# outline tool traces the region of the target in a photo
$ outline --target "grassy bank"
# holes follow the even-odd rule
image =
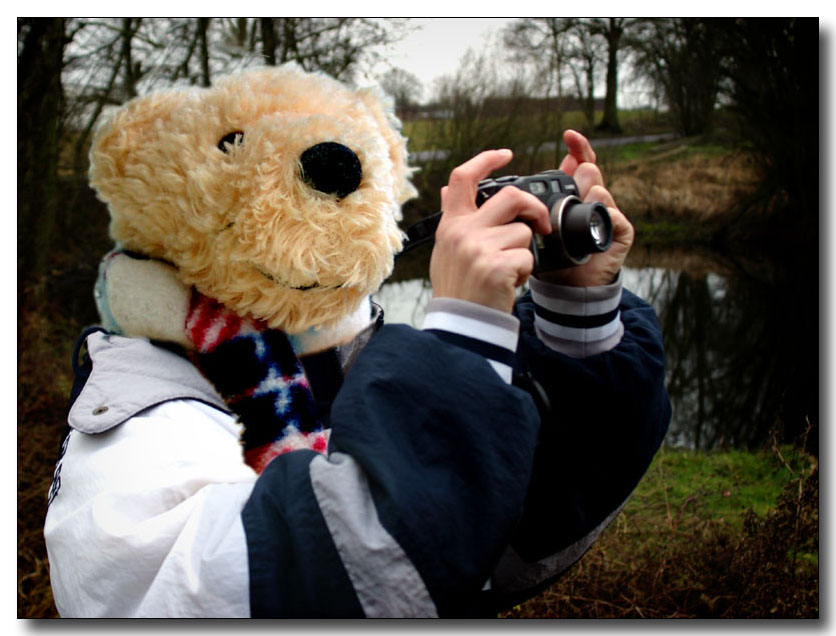
[[[504,618],[818,618],[818,473],[816,460],[784,446],[756,453],[737,451],[697,452],[662,448],[629,503],[582,560],[545,592],[503,614]]]
[[[596,144],[596,132],[588,131],[607,185],[621,209],[629,216],[642,243],[689,244],[696,242],[711,243],[718,234],[739,220],[742,213],[751,214],[751,198],[756,191],[761,177],[749,153],[728,141],[719,133],[712,137],[679,138],[669,142],[650,142],[615,145]],[[518,150],[513,163],[500,173],[527,174],[554,167],[559,159],[555,150],[533,149],[534,139],[541,139],[531,129],[537,126],[535,119],[522,117],[513,129]],[[456,127],[444,120],[417,120],[404,123],[404,134],[410,139],[409,148],[414,152],[440,148],[445,140],[466,143],[474,135],[451,136],[446,129]],[[663,115],[649,111],[625,111],[620,114],[624,137],[670,131],[670,124]],[[437,194],[456,162],[443,160],[438,164],[425,165],[416,182],[421,192],[421,201],[433,201],[431,208],[437,204]],[[569,111],[562,115],[558,130],[569,128],[585,131],[586,125],[581,112]],[[479,121],[485,131],[504,129],[499,118],[482,117]],[[469,158],[476,151],[450,148],[456,157]],[[419,217],[436,211],[422,208]],[[546,136],[553,140],[561,136],[556,132]],[[477,135],[475,139],[489,143]]]
[[[55,617],[56,613],[49,584],[49,572],[43,535],[47,496],[51,483],[61,437],[66,425],[67,405],[73,378],[70,361],[74,341],[84,324],[74,318],[61,316],[60,306],[44,302],[28,307],[19,321],[18,376],[18,420],[17,424],[18,506],[17,538],[18,546],[18,618]]]
[[[668,244],[690,242],[697,240],[709,241],[714,233],[734,222],[743,211],[741,206],[754,191],[758,182],[758,174],[749,156],[731,147],[694,139],[682,139],[659,144],[636,144],[600,149],[599,162],[609,187],[619,206],[636,226],[638,236],[645,243],[663,242]]]

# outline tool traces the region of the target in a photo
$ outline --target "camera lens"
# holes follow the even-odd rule
[[[607,238],[606,227],[603,219],[597,210],[593,210],[591,214],[589,222],[590,234],[596,244],[600,246],[607,242]]]
[[[567,252],[572,258],[581,259],[592,253],[607,251],[612,239],[612,223],[605,206],[601,202],[585,203],[581,202],[577,197],[571,196],[564,199],[560,224],[560,233],[563,244]]]

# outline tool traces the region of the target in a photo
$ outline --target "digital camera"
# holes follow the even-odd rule
[[[549,170],[529,176],[512,175],[483,180],[478,183],[476,205],[480,206],[503,187],[514,186],[534,195],[544,203],[549,210],[552,228],[552,233],[548,235],[535,234],[530,247],[535,259],[534,273],[545,272],[571,267],[585,263],[593,253],[605,252],[611,244],[613,235],[611,218],[605,206],[601,202],[583,203],[579,197],[577,185],[571,176],[559,170]]]

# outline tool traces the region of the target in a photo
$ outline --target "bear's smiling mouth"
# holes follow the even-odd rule
[[[275,284],[287,288],[300,291],[306,291],[316,289],[336,289],[342,287],[342,284],[330,286],[326,286],[315,283],[308,285],[295,286],[279,279],[255,265],[252,266],[263,276]]]
[[[250,263],[255,270],[260,274],[275,284],[279,286],[300,291],[325,288],[318,283],[314,283],[310,285],[300,286],[294,286],[284,281],[277,278],[271,274],[265,271],[258,266],[252,263]],[[235,221],[231,221],[218,231],[219,234],[231,229],[235,225]],[[334,288],[342,286],[338,285]]]

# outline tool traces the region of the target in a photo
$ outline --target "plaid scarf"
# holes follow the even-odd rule
[[[216,301],[193,291],[186,323],[187,335],[195,345],[194,362],[202,372],[214,385],[244,427],[242,438],[245,462],[259,474],[277,455],[303,448],[325,453],[327,446],[327,433],[317,421],[310,386],[292,345],[285,332],[268,328],[262,321],[238,316]]]

